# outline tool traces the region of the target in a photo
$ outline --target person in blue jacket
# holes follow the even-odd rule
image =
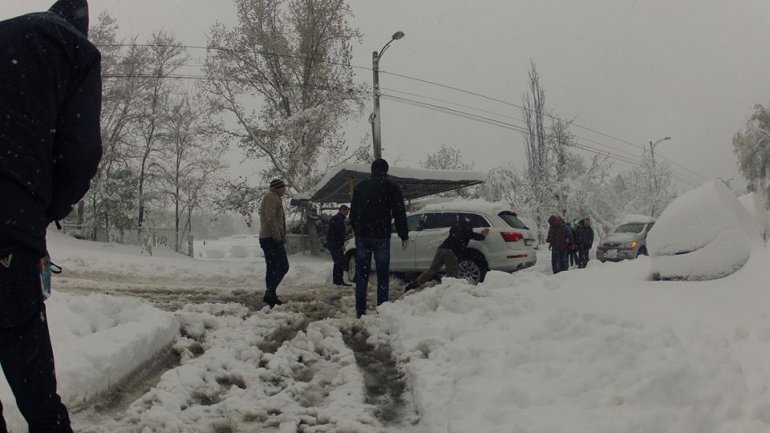
[[[67,410],[57,392],[54,362],[41,286],[41,264],[47,255],[45,235],[47,226],[65,217],[88,190],[102,153],[100,134],[101,88],[101,58],[98,49],[88,41],[88,5],[86,0],[59,0],[46,12],[27,14],[0,22],[0,197],[2,201],[0,208],[0,364],[31,433],[42,432],[72,432]],[[0,404],[0,433],[7,431]]]

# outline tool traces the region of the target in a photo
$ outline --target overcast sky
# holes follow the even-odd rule
[[[397,29],[406,32],[404,39],[394,42],[380,62],[381,70],[462,89],[504,101],[497,102],[417,81],[382,73],[382,92],[520,125],[522,95],[527,91],[530,60],[537,65],[548,106],[558,116],[576,121],[573,131],[583,145],[630,157],[628,153],[640,155],[642,146],[669,135],[672,139],[657,146],[655,155],[675,161],[674,172],[695,182],[713,176],[738,177],[731,141],[733,134],[743,128],[755,104],[770,104],[770,50],[766,47],[770,0],[466,0],[349,0],[355,14],[351,22],[365,34],[362,43],[354,47],[353,65],[371,67],[371,51],[380,49]],[[525,157],[522,134],[517,131],[383,99],[382,106],[383,157],[414,168],[444,144],[457,148],[481,171],[509,162],[521,167]],[[230,0],[91,0],[92,17],[104,10],[116,18],[124,35],[148,35],[154,30],[163,28],[191,45],[205,45],[210,27],[217,20],[231,25],[236,17]],[[1,0],[0,19],[47,8],[53,1],[31,0]],[[348,140],[357,143],[370,128],[367,119],[371,103],[367,103],[366,113],[348,128]],[[371,71],[357,68],[358,82],[371,83]],[[628,169],[628,163],[614,162],[617,169]],[[414,95],[436,98],[429,101]]]

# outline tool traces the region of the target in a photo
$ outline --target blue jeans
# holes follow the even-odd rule
[[[272,238],[260,238],[259,243],[264,252],[266,267],[265,281],[266,285],[265,297],[276,297],[276,291],[278,286],[289,269],[289,264],[285,247],[283,242],[276,241]]]
[[[568,270],[569,261],[568,250],[565,248],[552,247],[551,252],[551,258],[552,270],[554,274],[564,271]]]
[[[356,244],[356,314],[359,318],[366,313],[367,290],[370,272],[372,255],[374,255],[377,277],[377,306],[389,300],[389,273],[390,251],[390,239],[357,238],[355,242]]]

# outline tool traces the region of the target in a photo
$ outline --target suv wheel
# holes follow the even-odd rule
[[[460,258],[458,263],[459,271],[459,277],[467,280],[472,284],[476,284],[483,281],[486,273],[488,269],[486,261],[480,253],[471,253]]]
[[[346,252],[345,257],[345,266],[344,270],[348,273],[348,281],[355,283],[356,279],[356,251],[357,250],[353,249]]]

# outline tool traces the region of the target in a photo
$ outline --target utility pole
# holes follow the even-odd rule
[[[650,216],[654,217],[655,215],[657,204],[659,191],[658,178],[656,167],[654,150],[657,145],[663,141],[669,140],[672,138],[667,136],[654,142],[650,141],[649,143],[650,145],[651,163],[652,169],[650,182],[651,182],[652,203]]]
[[[403,38],[406,34],[401,31],[397,31],[392,36],[390,41],[379,51],[373,51],[372,55],[373,87],[373,110],[369,119],[372,124],[372,129],[373,147],[374,159],[382,158],[381,131],[380,101],[379,74],[379,62],[385,51],[393,41]]]

